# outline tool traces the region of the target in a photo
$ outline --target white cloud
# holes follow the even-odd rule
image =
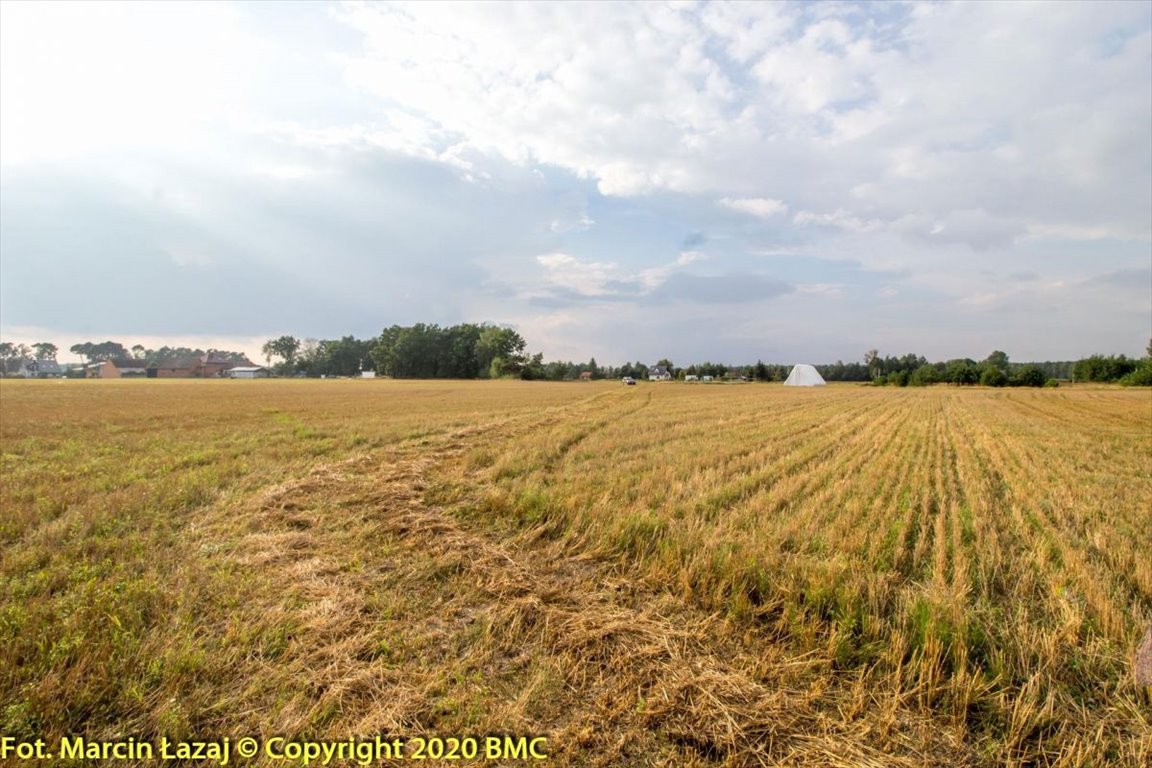
[[[737,211],[745,213],[761,218],[770,218],[787,212],[788,206],[779,200],[766,198],[740,198],[736,199],[725,197],[717,201],[719,205]]]
[[[879,230],[884,227],[884,223],[876,219],[865,220],[842,209],[839,209],[831,213],[817,213],[807,210],[798,212],[793,218],[794,223],[800,225],[807,225],[811,224],[829,226],[856,233],[867,233]]]
[[[796,286],[796,292],[800,294],[818,295],[836,298],[842,297],[846,295],[848,291],[848,285],[841,283],[801,283]]]
[[[215,122],[243,114],[246,93],[244,73],[255,67],[265,46],[242,30],[235,9],[220,3],[164,3],[53,2],[49,3],[3,3],[0,27],[0,88],[4,107],[0,114],[0,155],[5,163],[71,158],[116,147],[203,147],[205,129]]]
[[[588,296],[602,296],[611,292],[605,286],[610,281],[619,278],[620,270],[615,263],[585,262],[565,253],[553,253],[537,256],[536,261],[546,269],[546,281],[550,285]]]
[[[365,35],[365,55],[349,59],[349,79],[362,89],[428,121],[424,141],[432,146],[449,134],[468,145],[518,161],[552,164],[596,180],[603,194],[628,196],[659,190],[705,193],[715,190],[738,209],[761,217],[784,212],[755,196],[766,178],[801,210],[853,210],[833,226],[922,215],[945,220],[954,212],[984,208],[995,218],[1018,221],[1027,229],[1059,224],[1104,228],[1113,235],[1149,237],[1146,142],[1149,38],[1145,7],[1109,5],[1107,14],[1079,4],[1017,7],[1000,4],[896,7],[873,19],[868,8],[762,4],[668,6],[653,4],[474,6],[355,6],[341,11],[340,19]],[[1118,205],[1102,206],[1098,195],[1106,188],[1125,190]]]
[[[682,251],[676,261],[676,265],[682,266],[708,258],[706,254],[700,251],[694,250]]]

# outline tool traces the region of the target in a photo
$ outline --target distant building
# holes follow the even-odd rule
[[[170,360],[153,366],[152,369],[156,378],[188,378],[197,377],[196,374],[200,366],[200,358],[193,357],[174,360]]]
[[[85,376],[89,378],[117,378],[136,377],[159,378],[222,378],[230,370],[237,367],[257,367],[248,360],[230,360],[215,354],[208,354],[197,357],[191,357],[149,364],[145,360],[133,358],[123,358],[91,363],[85,366]]]
[[[258,366],[235,366],[227,370],[226,377],[236,379],[245,379],[266,378],[270,376],[270,371],[266,368]]]
[[[237,367],[248,368],[259,368],[250,361],[245,359],[239,361],[231,360],[215,354],[208,354],[198,357],[191,357],[163,363],[154,366],[156,378],[217,378],[226,377],[229,371]]]
[[[651,381],[670,381],[672,378],[672,372],[665,366],[650,366],[648,373],[648,379]]]
[[[149,375],[145,361],[133,358],[123,358],[96,362],[88,364],[84,367],[85,377],[92,378],[112,379],[130,377],[144,377]]]
[[[588,371],[582,371],[579,376],[581,381],[592,381],[592,372]]]
[[[23,361],[20,368],[19,375],[25,378],[59,378],[64,375],[64,371],[60,365],[54,360],[48,360],[35,359]]]

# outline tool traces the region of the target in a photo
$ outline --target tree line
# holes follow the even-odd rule
[[[455,378],[460,379],[497,378],[522,375],[533,365],[542,365],[542,355],[530,356],[525,352],[526,342],[515,330],[488,324],[460,324],[448,327],[420,323],[408,327],[396,325],[384,329],[378,337],[361,340],[349,335],[336,340],[298,339],[290,335],[268,340],[261,348],[266,360],[278,373],[317,376],[354,376],[364,371],[374,371],[379,375],[397,378]]]
[[[239,363],[248,362],[247,357],[244,353],[226,350],[163,346],[157,349],[148,348],[138,344],[128,348],[116,341],[85,342],[72,345],[68,350],[81,358],[86,364],[117,360],[137,360],[143,368],[160,366],[178,361],[208,356]],[[0,373],[16,373],[25,363],[33,361],[45,361],[56,362],[59,351],[57,345],[47,342],[40,342],[29,345],[20,343],[0,342]]]
[[[355,376],[367,371],[394,378],[449,378],[458,379],[513,378],[560,381],[583,378],[649,378],[650,366],[642,361],[615,366],[600,366],[594,357],[586,361],[545,361],[541,353],[528,354],[526,341],[516,330],[487,323],[446,326],[420,323],[410,326],[393,325],[371,338],[301,339],[289,335],[267,340],[262,349],[266,362],[277,374],[291,376]],[[997,350],[981,361],[965,358],[931,362],[921,355],[883,356],[875,349],[867,351],[861,362],[838,362],[814,366],[827,381],[869,382],[881,386],[926,386],[934,384],[1041,387],[1062,379],[1078,382],[1116,382],[1128,385],[1152,386],[1152,340],[1144,358],[1095,355],[1076,361],[1013,363],[1005,352]],[[131,358],[149,367],[206,355],[239,363],[248,362],[244,353],[225,350],[162,346],[153,350],[138,344],[128,348],[114,341],[76,343],[68,350],[90,363]],[[653,363],[681,380],[688,376],[772,382],[785,380],[792,366],[762,362],[735,366],[707,361],[678,367],[666,358]],[[35,360],[55,361],[59,350],[53,343],[41,342],[30,345],[0,342],[0,373],[16,373],[24,363]]]

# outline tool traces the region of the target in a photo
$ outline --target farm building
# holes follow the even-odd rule
[[[793,367],[793,368],[785,382],[785,386],[800,386],[804,387],[825,386],[826,383],[820,374],[813,366],[806,364],[799,364]]]
[[[123,358],[121,359],[106,360],[88,364],[84,368],[85,378],[94,378],[111,379],[129,377],[143,377],[148,376],[146,361],[133,358]]]
[[[665,366],[653,366],[649,368],[648,377],[650,381],[670,381],[672,377],[671,371]]]
[[[224,374],[227,378],[240,379],[244,379],[267,378],[270,374],[269,369],[258,366],[237,366],[231,368]]]
[[[25,378],[59,378],[63,376],[64,372],[60,365],[54,360],[26,360],[21,364],[19,375]]]
[[[211,353],[197,357],[192,357],[166,362],[155,366],[155,378],[212,378],[225,377],[231,369],[238,367],[254,368],[259,367],[246,360],[238,361],[229,360],[221,356]]]

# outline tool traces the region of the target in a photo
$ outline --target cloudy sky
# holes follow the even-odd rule
[[[617,3],[415,4],[2,2],[0,14],[0,333],[8,341],[192,343],[254,351],[270,335],[370,337],[389,324],[491,322],[513,326],[550,359],[813,362],[859,360],[867,349],[941,359],[1006,350],[1013,360],[1072,359],[1095,352],[1140,355],[1152,334],[1152,4],[1144,2],[966,3]]]

